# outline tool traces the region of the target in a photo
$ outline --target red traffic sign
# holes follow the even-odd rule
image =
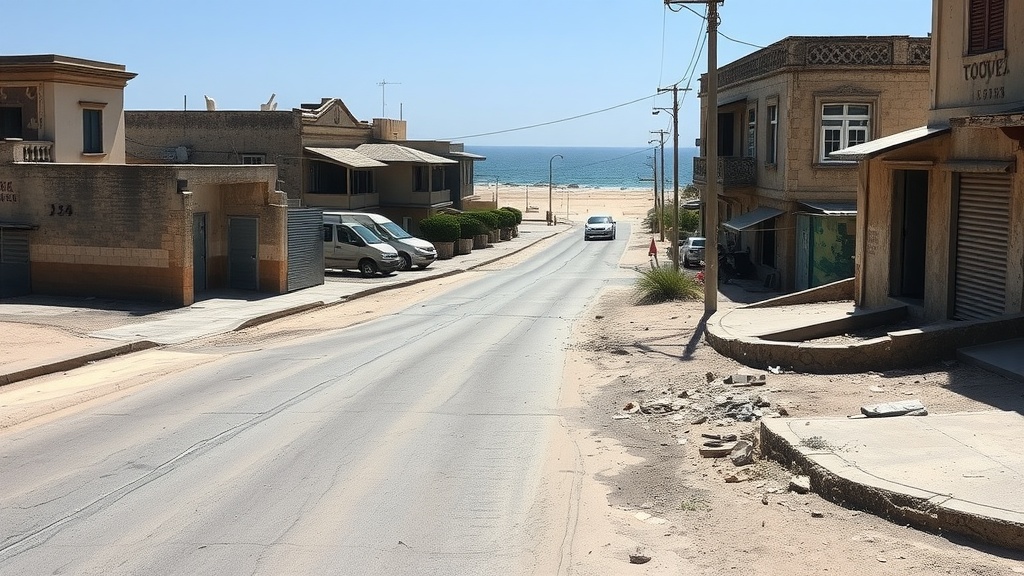
[[[652,237],[649,250],[649,256],[655,256],[657,253],[657,249],[656,244],[654,239]]]

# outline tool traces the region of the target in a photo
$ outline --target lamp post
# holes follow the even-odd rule
[[[547,216],[548,225],[553,225],[554,223],[553,203],[552,192],[553,186],[552,171],[553,169],[552,164],[554,159],[557,158],[564,159],[562,155],[556,154],[549,159],[549,208]]]
[[[673,222],[672,246],[673,256],[673,269],[679,271],[679,181],[679,166],[678,151],[679,147],[678,138],[679,134],[678,127],[678,113],[679,109],[678,96],[678,84],[674,84],[671,88],[659,88],[658,93],[671,91],[673,95],[673,105],[670,113],[673,120],[673,183],[674,189]],[[656,115],[662,110],[669,110],[662,108],[655,108],[652,113]]]
[[[667,132],[663,130],[650,132],[655,133],[659,135],[659,139],[661,160],[661,169],[660,182],[661,192],[660,215],[658,215],[658,225],[660,232],[660,240],[665,241],[664,226],[665,190],[665,162],[664,149],[665,139]],[[659,176],[655,173],[655,179]],[[658,187],[656,182],[656,191]],[[652,144],[654,141],[650,141]]]

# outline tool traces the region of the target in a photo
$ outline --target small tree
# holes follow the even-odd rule
[[[461,232],[460,221],[458,217],[448,214],[436,214],[420,220],[419,227],[422,235],[424,239],[432,242],[454,242],[460,238]]]
[[[516,218],[516,225],[521,224],[523,218],[522,211],[514,207],[507,206],[499,209],[502,210],[512,212]]]
[[[516,227],[516,218],[514,214],[506,210],[499,210],[490,211],[497,216],[499,228],[506,228],[508,229]]]
[[[499,221],[498,216],[489,211],[472,211],[468,212],[464,212],[462,216],[473,218],[483,223],[487,227],[488,231],[497,230],[499,227]]]
[[[489,229],[483,222],[464,213],[458,216],[461,230],[461,239],[472,239],[478,235],[488,235]]]

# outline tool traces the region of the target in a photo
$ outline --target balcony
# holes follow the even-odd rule
[[[757,182],[756,159],[745,157],[718,157],[718,181],[724,189],[748,187],[755,186]],[[693,179],[695,183],[707,184],[707,157],[693,157]]]
[[[23,162],[53,162],[53,142],[39,141],[25,141],[18,139],[6,139],[0,141],[0,163]]]

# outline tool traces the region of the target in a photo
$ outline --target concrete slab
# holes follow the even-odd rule
[[[990,411],[913,417],[784,419],[764,420],[761,426],[762,449],[766,454],[785,463],[796,462],[809,470],[813,489],[826,498],[930,530],[953,532],[1003,546],[1024,549],[1024,464],[1024,451],[1020,451],[1020,431],[1024,429],[1024,415],[1014,412]]]
[[[971,363],[1011,379],[1024,382],[1024,337],[995,343],[964,348],[957,350],[957,357],[962,361]]]

